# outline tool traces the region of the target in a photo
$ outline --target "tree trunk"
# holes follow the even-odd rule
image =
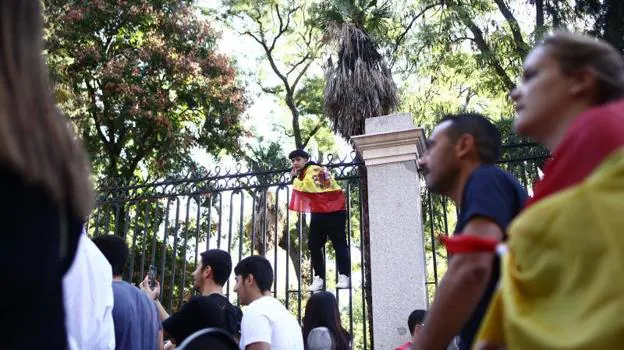
[[[604,22],[604,29],[603,38],[618,49],[620,52],[624,52],[624,1],[620,0],[606,0],[603,6],[606,7]]]
[[[536,18],[536,30],[535,30],[537,38],[541,38],[545,32],[544,21],[544,0],[535,0]]]

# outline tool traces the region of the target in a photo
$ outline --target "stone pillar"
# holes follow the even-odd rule
[[[364,161],[367,168],[369,220],[370,230],[371,277],[374,339],[376,349],[391,349],[410,339],[407,319],[410,313],[417,308],[427,309],[426,270],[425,251],[422,222],[422,213],[420,193],[420,180],[417,167],[417,159],[424,150],[424,132],[422,128],[415,128],[411,114],[395,114],[365,120],[365,135],[356,136],[352,138]]]

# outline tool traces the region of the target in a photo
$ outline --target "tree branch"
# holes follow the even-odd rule
[[[287,130],[283,125],[276,124],[272,124],[274,128],[275,127],[278,128],[283,129],[285,135],[289,137],[293,137],[294,135]]]
[[[302,143],[302,148],[305,148],[311,139],[320,129],[323,125],[322,121],[318,123],[317,124],[314,128],[313,128],[308,136]]]
[[[106,135],[102,132],[102,127],[97,117],[97,114],[94,110],[92,113],[92,118],[94,121],[95,126],[97,130],[98,135],[108,151],[109,154],[112,158],[114,155],[114,151],[112,141],[107,139]],[[85,78],[85,85],[88,91],[91,98],[91,109],[97,108],[96,99],[96,93],[94,88]]]
[[[294,64],[291,68],[286,74],[286,76],[288,76],[298,67],[302,64],[309,58],[310,58],[310,53],[308,52],[301,60]]]
[[[513,39],[516,47],[516,51],[521,58],[523,58],[527,55],[528,51],[528,46],[524,40],[522,36],[521,30],[519,25],[516,19],[513,14],[509,8],[505,3],[504,0],[494,0],[498,7],[508,23],[512,32]]]
[[[482,54],[486,55],[490,64],[501,80],[506,89],[511,90],[515,87],[515,85],[503,67],[501,63],[485,40],[483,33],[461,6],[453,4],[452,8],[459,16],[461,20],[469,29],[473,34],[474,40]],[[451,1],[449,1],[449,6],[451,5]]]
[[[435,4],[428,5],[412,18],[410,22],[405,28],[401,34],[396,38],[394,47],[393,52],[394,54],[398,49],[398,48],[404,40],[408,32],[410,31],[416,20],[426,13],[429,10],[440,5],[439,3],[433,3]]]

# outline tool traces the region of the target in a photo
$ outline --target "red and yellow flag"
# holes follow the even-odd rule
[[[312,164],[308,164],[302,171],[298,177],[294,179],[292,197],[289,205],[289,209],[297,212],[326,213],[345,210],[345,197],[342,190],[330,173],[327,168]]]
[[[502,259],[500,284],[482,324],[477,341],[505,344],[507,349],[612,349],[624,343],[624,280],[621,276],[624,265],[624,100],[587,111],[575,121],[545,169],[544,179],[535,186],[534,195],[524,210],[509,226],[507,252]]]

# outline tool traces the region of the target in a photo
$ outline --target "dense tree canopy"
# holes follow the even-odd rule
[[[175,174],[193,167],[190,150],[199,148],[213,154],[223,151],[236,152],[239,148],[239,137],[244,132],[240,119],[246,103],[243,87],[237,83],[236,72],[228,58],[215,52],[218,36],[208,23],[199,18],[191,0],[96,0],[92,1],[44,0],[47,25],[47,58],[52,71],[61,108],[71,117],[90,153],[97,173],[109,177],[129,178],[137,175],[137,169],[144,169],[151,175]]]

